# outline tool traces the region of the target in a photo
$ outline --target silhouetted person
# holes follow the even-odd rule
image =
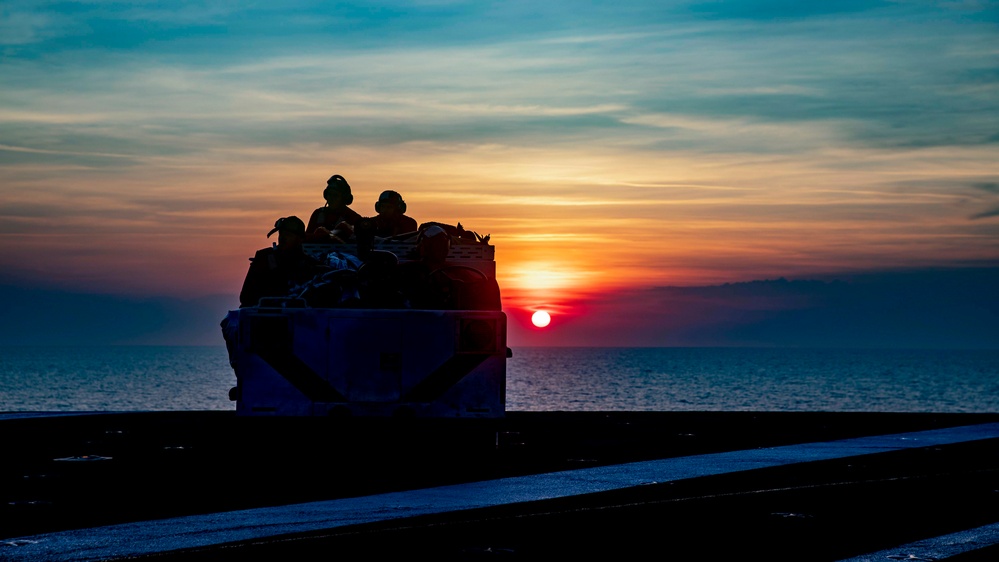
[[[421,309],[437,309],[444,308],[446,304],[446,297],[440,285],[433,278],[433,274],[446,265],[446,260],[450,250],[450,237],[440,226],[431,226],[418,234],[415,260],[402,263],[397,267],[397,283],[408,308]]]
[[[375,204],[375,208],[377,215],[373,218],[375,230],[374,235],[380,237],[390,237],[408,233],[415,233],[418,229],[417,221],[406,215],[407,206],[401,195],[397,191],[388,190],[381,193],[378,200]]]
[[[404,300],[396,282],[396,271],[399,261],[397,255],[390,251],[374,249],[375,233],[375,218],[364,218],[355,225],[355,235],[357,246],[357,256],[363,262],[358,269],[358,275],[362,305],[367,308],[404,308]]]
[[[353,235],[353,227],[363,217],[348,207],[354,201],[350,186],[342,176],[334,175],[328,181],[323,196],[326,201],[326,205],[315,210],[311,216],[306,231],[307,235],[306,241],[315,243],[334,242],[344,242]]]
[[[297,217],[292,216],[279,219],[267,237],[278,231],[278,242],[276,246],[259,250],[252,259],[240,295],[240,307],[257,306],[261,297],[280,297],[289,296],[292,289],[303,284],[327,269],[317,260],[303,251],[302,246],[305,236],[305,224]]]
[[[443,226],[434,225],[419,231],[416,249],[417,259],[399,264],[397,277],[400,290],[405,298],[406,307],[419,309],[486,310],[501,310],[501,301],[499,287],[495,279],[489,277],[477,268],[447,261],[451,246],[451,236]]]

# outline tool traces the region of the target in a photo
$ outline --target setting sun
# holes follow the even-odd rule
[[[550,324],[551,319],[550,315],[545,311],[539,311],[541,310],[535,312],[532,316],[532,323],[537,327],[541,328],[545,327]]]

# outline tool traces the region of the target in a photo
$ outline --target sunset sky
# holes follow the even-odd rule
[[[623,328],[659,328],[671,311],[648,304],[649,291],[774,279],[844,281],[889,272],[999,267],[999,3],[989,0],[921,1],[497,2],[426,1],[389,3],[251,2],[57,2],[4,0],[0,13],[0,288],[141,299],[228,296],[233,307],[251,255],[274,240],[264,237],[277,217],[295,214],[307,220],[331,174],[342,174],[354,188],[354,210],[369,216],[382,189],[401,191],[415,220],[456,223],[491,238],[514,342],[598,346],[602,325],[616,331],[615,345],[628,341]],[[540,332],[526,328],[533,309],[551,311],[552,324]],[[674,315],[671,330],[685,329]]]

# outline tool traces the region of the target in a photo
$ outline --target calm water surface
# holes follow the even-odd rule
[[[508,368],[508,408],[512,410],[653,410],[766,411],[999,412],[999,351],[908,351],[693,348],[520,348]]]
[[[507,409],[511,411],[597,411],[620,410],[669,411],[833,411],[962,412],[999,413],[999,351],[910,351],[695,348],[517,348],[508,363]],[[235,381],[224,347],[0,347],[0,411],[69,411],[234,410],[226,394]]]

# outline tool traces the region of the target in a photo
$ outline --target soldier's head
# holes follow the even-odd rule
[[[304,241],[305,235],[305,225],[303,221],[295,215],[278,219],[275,223],[274,228],[266,235],[269,237],[276,232],[278,233],[278,246],[284,249],[295,249],[301,246]]]
[[[443,228],[436,226],[431,226],[420,232],[417,241],[417,251],[421,259],[432,264],[443,264],[445,261],[450,251],[450,237]]]
[[[323,193],[324,198],[330,207],[345,207],[349,205],[353,202],[353,197],[350,186],[342,176],[338,175],[333,175],[328,181]]]
[[[392,216],[405,214],[406,210],[406,204],[402,197],[398,192],[391,190],[386,190],[381,193],[378,200],[375,204],[375,210],[379,215]]]

